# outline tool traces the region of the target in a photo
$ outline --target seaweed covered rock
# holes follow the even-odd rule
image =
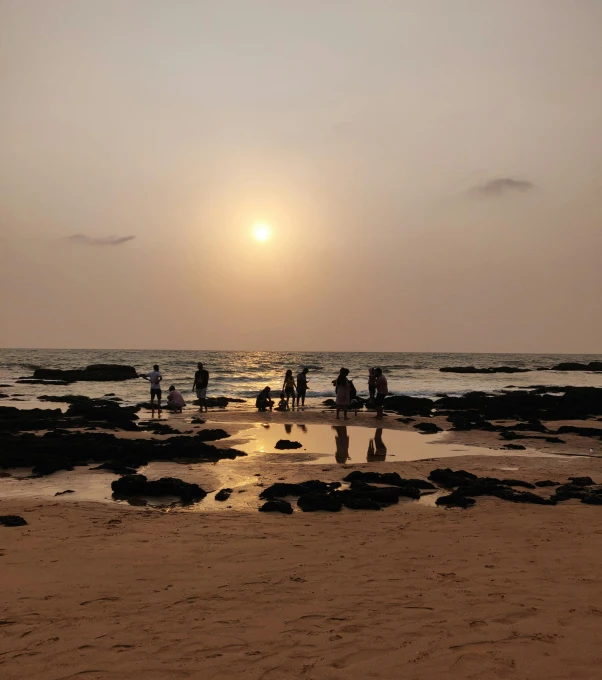
[[[365,472],[358,470],[354,470],[343,479],[348,482],[361,481],[368,483],[376,483],[402,487],[408,486],[420,489],[425,489],[432,490],[436,488],[433,484],[425,480],[413,478],[403,478],[396,472],[388,472],[384,473],[369,471]]]
[[[288,496],[299,496],[309,493],[313,493],[326,494],[333,490],[337,489],[342,485],[338,482],[325,482],[318,480],[309,480],[301,483],[290,483],[278,482],[264,489],[260,494],[260,499],[269,499],[280,498]]]
[[[143,475],[127,475],[113,482],[111,486],[114,498],[125,499],[138,496],[149,496],[153,497],[168,496],[178,496],[183,504],[190,504],[201,500],[208,494],[199,485],[185,482],[180,479],[168,477],[150,481]]]
[[[476,480],[478,476],[463,470],[454,471],[448,468],[444,469],[439,468],[434,470],[429,474],[428,479],[437,484],[450,488],[458,486],[472,480]]]
[[[342,506],[342,500],[338,497],[332,494],[328,493],[309,492],[300,496],[297,502],[298,507],[304,512],[324,511],[331,512],[337,512],[341,510]]]
[[[266,501],[263,505],[259,507],[259,512],[279,512],[285,514],[293,514],[293,507],[288,501],[275,499]]]
[[[435,404],[432,399],[418,397],[414,397],[402,395],[388,396],[384,401],[384,409],[395,411],[400,415],[407,416],[430,416]]]
[[[454,507],[459,507],[465,509],[471,507],[477,503],[475,499],[455,491],[451,493],[451,494],[437,498],[435,502],[437,506]]]

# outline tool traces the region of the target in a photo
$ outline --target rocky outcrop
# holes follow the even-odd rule
[[[180,479],[168,477],[150,481],[143,475],[127,475],[111,483],[114,499],[127,499],[133,497],[148,496],[152,497],[173,496],[179,497],[183,505],[201,501],[208,494],[199,485],[185,482]]]
[[[445,367],[439,368],[440,372],[460,373],[467,374],[475,374],[512,373],[521,373],[530,372],[531,369],[512,367],[507,366],[479,368],[472,366],[464,366],[462,367]]]
[[[191,436],[173,436],[164,440],[118,438],[111,434],[94,432],[90,433],[61,431],[56,430],[41,436],[29,433],[0,433],[0,468],[10,468],[31,467],[35,476],[47,475],[59,470],[68,470],[92,463],[101,464],[101,468],[120,474],[126,474],[155,460],[162,461],[184,460],[202,462],[216,462],[223,459],[233,459],[247,454],[231,448],[218,448]]]
[[[88,366],[84,369],[49,369],[39,368],[34,371],[33,379],[40,380],[58,380],[70,382],[83,381],[122,381],[138,378],[138,373],[134,367],[114,364],[96,364]]]
[[[323,482],[319,480],[310,480],[300,483],[288,483],[278,482],[264,489],[260,494],[260,499],[269,499],[280,498],[288,496],[299,496],[309,493],[317,493],[324,494],[339,488],[342,485],[338,482]]]
[[[343,480],[349,482],[362,481],[368,483],[375,483],[401,487],[412,487],[417,489],[432,490],[436,488],[433,484],[425,480],[412,478],[403,478],[396,472],[392,472],[382,473],[370,471],[365,472],[356,470],[347,475]]]
[[[407,416],[421,416],[426,417],[431,415],[435,405],[432,399],[400,395],[385,397],[384,404],[384,409],[388,410],[395,411],[400,415]]]
[[[277,500],[272,500],[266,501],[263,505],[259,507],[259,512],[279,512],[285,514],[293,514],[293,507],[288,501],[275,499]]]
[[[550,368],[539,368],[536,370],[569,371],[596,371],[594,372],[602,371],[602,362],[598,361],[594,361],[587,364],[583,364],[578,362],[566,362],[558,364]]]

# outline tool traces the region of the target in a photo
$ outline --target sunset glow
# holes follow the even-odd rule
[[[263,223],[257,223],[253,229],[253,235],[256,240],[260,242],[265,242],[269,240],[271,236],[271,229],[267,224]]]

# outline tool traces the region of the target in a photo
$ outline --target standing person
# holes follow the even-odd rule
[[[377,419],[384,419],[383,409],[385,398],[388,394],[388,385],[386,377],[383,373],[381,368],[376,368],[375,372],[376,380],[376,393]]]
[[[336,380],[335,388],[336,392],[336,418],[339,419],[340,410],[343,410],[344,414],[344,419],[348,419],[347,413],[350,403],[350,396],[351,388],[350,383],[347,377],[349,373],[349,370],[345,368],[341,368],[339,375]]]
[[[157,398],[157,402],[159,410],[161,409],[161,397],[162,393],[160,384],[163,378],[159,370],[159,365],[153,365],[153,371],[149,373],[142,377],[150,382],[151,407],[153,406],[155,397]]]
[[[296,384],[291,369],[286,371],[282,389],[285,394],[286,401],[288,408],[289,399],[293,398],[292,399],[292,407],[294,411],[295,399],[296,395],[295,392]]]
[[[307,378],[307,374],[309,370],[306,366],[297,376],[297,407],[299,408],[300,405],[305,405],[305,399],[308,385]]]
[[[208,411],[206,403],[209,375],[208,371],[203,368],[203,362],[197,363],[198,369],[195,374],[192,390],[196,393],[199,403],[199,411],[202,412],[203,408]]]
[[[369,369],[368,386],[370,403],[374,403],[376,391],[376,383],[375,368],[373,367]]]

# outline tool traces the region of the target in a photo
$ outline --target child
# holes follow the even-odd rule
[[[289,407],[288,406],[288,401],[285,397],[285,393],[281,391],[280,396],[280,400],[278,406],[276,410],[281,411],[287,411]]]
[[[273,402],[271,399],[271,391],[269,386],[267,386],[259,393],[256,399],[256,406],[259,411],[266,411],[268,408],[271,412],[273,406]]]
[[[183,408],[186,404],[181,393],[177,390],[173,384],[169,388],[167,399],[167,404],[168,408],[174,412],[181,413]]]

